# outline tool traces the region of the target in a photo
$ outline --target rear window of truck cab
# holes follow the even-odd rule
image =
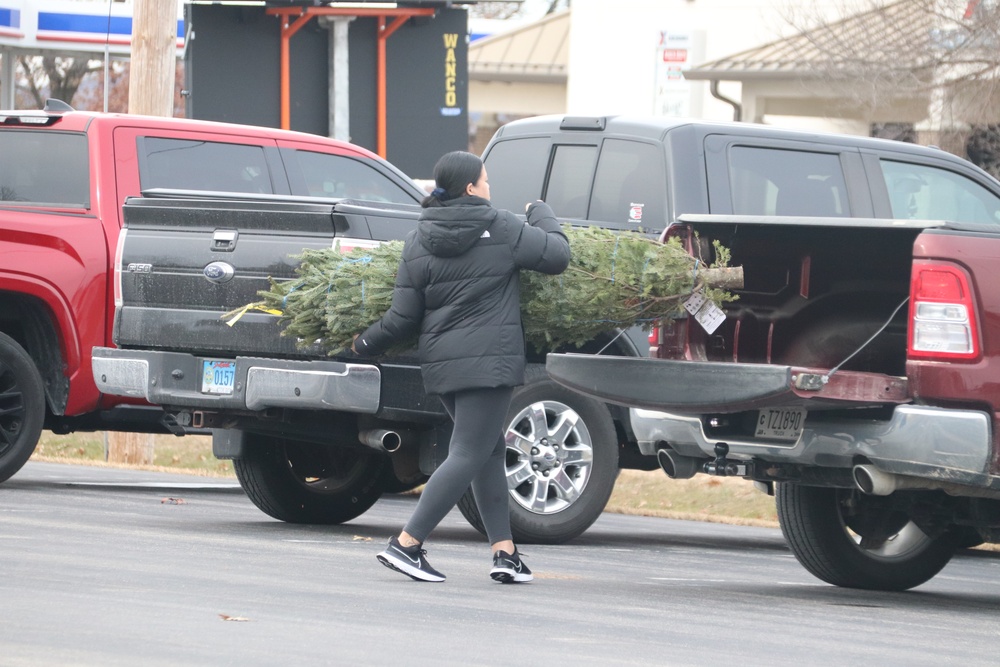
[[[506,209],[519,213],[524,211],[524,207],[527,202],[538,200],[542,195],[542,189],[549,160],[550,142],[548,138],[528,138],[497,142],[483,158],[491,187],[491,201],[499,208]],[[566,215],[557,211],[556,215]]]
[[[598,162],[588,214],[588,220],[608,222],[613,226],[633,230],[662,228],[666,223],[666,176],[661,145],[621,139],[610,138],[604,140]]]
[[[606,227],[622,229],[662,228],[666,214],[666,179],[662,148],[656,144],[609,137],[598,143],[551,143],[549,139],[535,137],[502,141],[492,146],[485,158],[493,204],[517,212],[523,211],[525,203],[541,198],[551,206],[557,217],[596,222]]]
[[[386,203],[415,204],[414,197],[373,166],[356,157],[310,151],[289,149],[282,152],[285,162],[293,161],[304,183],[299,183],[298,174],[291,168],[289,175],[293,193],[319,197],[344,198]]]
[[[415,197],[370,164],[350,156],[301,150],[281,149],[285,172],[272,179],[272,170],[282,170],[279,160],[268,160],[266,148],[261,145],[146,136],[138,139],[140,162],[140,183],[143,190],[157,188],[184,190],[230,192],[249,194],[284,194],[274,183],[289,178],[292,195],[355,199],[380,202],[415,204]]]
[[[48,131],[16,130],[4,130],[0,135],[0,202],[14,202],[18,204],[58,206],[77,208],[90,208],[90,184],[87,140],[84,134]]]
[[[143,137],[139,141],[140,167],[140,181],[142,190],[158,188],[187,190],[233,192],[252,194],[273,194],[274,190],[263,146],[186,139]]]
[[[788,149],[777,149],[749,146],[733,146],[730,150],[730,177],[732,192],[732,205],[734,214],[748,215],[846,217],[850,215],[847,191],[842,165],[838,154]]]

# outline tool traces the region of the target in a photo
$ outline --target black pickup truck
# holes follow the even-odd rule
[[[384,490],[420,483],[442,457],[447,427],[439,404],[423,395],[414,361],[403,357],[373,362],[297,349],[291,339],[282,338],[274,315],[250,312],[230,328],[219,319],[222,313],[255,300],[270,278],[293,276],[295,256],[301,249],[401,239],[413,225],[417,207],[319,199],[154,196],[129,199],[123,211],[127,227],[116,262],[121,300],[115,317],[115,348],[94,349],[93,371],[103,392],[141,396],[166,407],[180,425],[213,428],[216,455],[232,458],[247,495],[268,514],[290,522],[341,522],[363,513]],[[891,165],[957,166],[961,161],[940,151],[900,143],[845,136],[803,133],[745,124],[720,124],[661,118],[543,117],[514,122],[500,129],[483,153],[495,205],[517,211],[528,201],[544,198],[567,223],[659,233],[684,214],[820,216],[891,219],[906,202],[907,174]],[[552,381],[544,371],[546,350],[531,351],[527,384],[516,392],[509,418],[508,474],[515,539],[522,542],[562,542],[580,534],[601,514],[620,468],[656,469],[657,457],[637,441],[628,409],[573,392]],[[590,355],[646,357],[651,344],[644,333],[611,331],[574,351]],[[561,443],[561,474],[547,474],[551,452],[538,444],[544,439]],[[459,506],[473,525],[481,529],[474,505],[467,496]]]
[[[423,482],[445,455],[451,425],[438,399],[425,395],[415,354],[390,357],[375,362],[348,354],[331,359],[318,346],[301,350],[293,338],[283,336],[275,314],[250,310],[235,320],[223,321],[221,314],[258,300],[257,291],[267,289],[270,281],[293,278],[298,254],[305,249],[336,248],[344,251],[402,238],[414,227],[420,207],[359,201],[161,191],[126,200],[123,210],[125,227],[118,245],[114,337],[117,348],[95,347],[92,359],[95,380],[102,392],[144,399],[164,407],[180,433],[189,428],[212,429],[215,456],[233,459],[238,478],[251,500],[268,515],[290,522],[341,523],[362,514],[386,491],[405,489]],[[531,354],[526,384],[514,393],[508,425],[512,450],[511,496],[520,502],[513,527],[520,541],[562,542],[583,532],[602,512],[618,472],[617,438],[608,406],[558,386],[544,374],[544,350]],[[471,524],[482,528],[471,494],[459,504]],[[558,444],[558,467],[543,456]],[[637,351],[618,341],[613,349]]]

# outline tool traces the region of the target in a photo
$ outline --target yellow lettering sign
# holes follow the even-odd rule
[[[446,50],[445,59],[445,107],[455,107],[457,104],[456,84],[457,80],[457,60],[455,50],[457,47],[459,37],[458,33],[443,34],[444,46]]]

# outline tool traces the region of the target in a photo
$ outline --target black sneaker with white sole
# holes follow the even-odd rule
[[[409,547],[403,547],[396,537],[391,537],[386,549],[375,556],[383,565],[406,575],[417,581],[436,582],[442,582],[446,579],[445,575],[437,571],[430,565],[425,557],[426,551],[422,549],[420,545]]]
[[[494,554],[493,563],[493,567],[490,573],[491,578],[502,583],[523,583],[533,581],[533,576],[530,570],[525,563],[521,560],[519,552],[516,549],[514,554],[509,554],[505,551],[499,550]]]

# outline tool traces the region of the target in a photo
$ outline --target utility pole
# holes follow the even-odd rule
[[[174,84],[176,72],[177,0],[136,0],[133,22],[129,91],[129,113],[171,117],[173,113]]]
[[[134,114],[169,117],[173,115],[174,84],[176,73],[177,0],[136,0],[132,33],[128,112]],[[152,464],[154,460],[154,438],[153,434],[108,432],[106,436],[106,460],[126,464]]]

